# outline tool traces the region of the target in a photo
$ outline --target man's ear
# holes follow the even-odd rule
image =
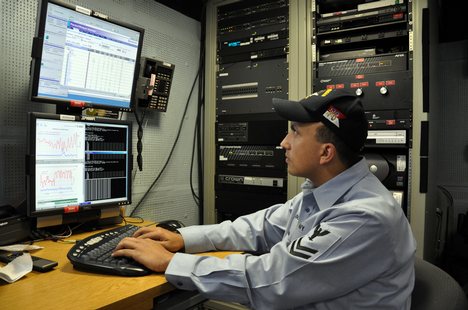
[[[331,162],[336,156],[336,150],[335,146],[331,143],[326,143],[321,146],[322,147],[322,151],[320,159],[320,164],[325,164]]]

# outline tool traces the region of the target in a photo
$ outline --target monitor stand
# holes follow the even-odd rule
[[[42,228],[67,225],[74,226],[79,226],[79,231],[92,231],[103,227],[122,223],[121,209],[120,206],[95,210],[86,210],[75,213],[61,214],[42,217],[38,217],[36,223],[36,228]]]
[[[82,114],[83,108],[81,107],[74,107],[66,105],[56,105],[56,114],[63,114],[70,115],[81,116]]]

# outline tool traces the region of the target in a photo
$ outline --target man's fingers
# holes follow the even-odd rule
[[[155,236],[151,231],[149,232],[143,232],[140,234],[133,237],[135,237],[145,239],[143,238],[148,238],[152,239],[157,236]]]
[[[133,255],[135,251],[132,249],[125,249],[125,248],[123,249],[115,250],[111,255],[111,256],[116,257],[123,256],[133,258]]]
[[[132,237],[126,237],[119,242],[114,250],[114,251],[119,250],[124,248],[131,249],[135,248],[135,244],[137,241],[137,239]]]
[[[162,228],[151,226],[152,227],[148,226],[149,227],[143,227],[136,231],[133,235],[133,237],[148,238],[157,238],[161,233]]]
[[[143,227],[139,229],[133,234],[133,237],[138,237],[151,231],[152,230],[148,227]]]

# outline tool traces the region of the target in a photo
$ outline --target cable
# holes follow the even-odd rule
[[[134,217],[131,219],[136,219],[135,221],[128,218],[126,219],[125,217],[124,220],[125,224],[135,224],[144,223],[144,219],[140,217]]]
[[[142,171],[143,169],[143,164],[142,151],[143,147],[142,143],[143,133],[143,129],[142,124],[146,114],[146,110],[144,110],[141,121],[138,117],[138,116],[137,112],[135,107],[134,112],[135,118],[138,124],[137,135],[138,140],[137,141],[137,162],[139,170]]]
[[[193,163],[195,158],[194,154],[195,152],[195,148],[197,140],[197,137],[198,127],[196,123],[195,127],[193,139],[192,150],[191,161],[189,177],[190,179],[190,186],[192,194],[192,195],[197,206],[199,205],[199,196],[195,193],[195,189],[194,189],[192,177],[193,175],[193,169],[194,165]],[[198,116],[197,118],[197,123],[198,121]]]
[[[189,180],[193,198],[199,209],[199,223],[203,223],[203,164],[202,155],[203,145],[201,135],[203,124],[201,116],[204,110],[204,70],[206,21],[205,23],[206,11],[206,1],[204,1],[201,14],[201,38],[200,43],[201,45],[199,59],[199,66],[198,71],[191,88],[186,104],[184,112],[182,116],[177,135],[166,161],[158,175],[137,204],[128,217],[132,217],[159,179],[166,168],[172,156],[172,154],[179,139],[183,123],[194,88],[197,80],[199,81],[198,104],[197,114],[194,133],[194,139],[192,151],[192,156]],[[197,142],[198,150],[198,172],[199,194],[197,195],[194,189],[192,180],[195,144]],[[140,129],[142,126],[142,121],[137,120]],[[137,161],[140,166],[141,156],[137,157]],[[137,142],[137,149],[142,149],[142,146],[139,147]],[[137,119],[136,112],[135,115]]]
[[[199,67],[198,71],[194,79],[186,104],[180,123],[176,137],[166,161],[161,170],[155,179],[145,193],[136,206],[131,212],[129,216],[130,217],[132,217],[135,212],[147,196],[159,179],[166,168],[169,162],[172,157],[172,154],[179,139],[181,131],[183,126],[183,122],[192,96],[193,91],[200,74],[201,67]]]
[[[40,241],[47,240],[57,241],[68,238],[72,235],[73,231],[74,230],[67,225],[64,231],[62,232],[57,233],[53,233],[45,229],[35,229],[31,231],[31,241],[32,243]],[[60,228],[62,227],[64,226],[60,226]]]
[[[201,45],[199,58],[200,68],[200,72],[198,88],[198,105],[192,146],[191,161],[189,177],[192,196],[199,210],[199,223],[203,224],[203,158],[202,154],[203,148],[203,142],[202,138],[203,126],[202,117],[204,110],[204,70],[205,48],[205,7],[206,3],[204,3],[202,8],[201,21]],[[198,196],[195,191],[193,183],[193,172],[195,157],[195,148],[197,151],[198,182],[199,190]]]
[[[204,125],[203,119],[204,113],[205,91],[205,56],[206,34],[206,7],[207,1],[203,1],[201,16],[201,36],[200,61],[200,70],[199,89],[198,108],[196,125],[198,129],[196,131],[198,139],[197,138],[198,144],[198,182],[199,194],[197,197],[193,189],[192,178],[190,178],[191,182],[192,191],[194,198],[198,199],[199,219],[200,224],[204,224],[204,173],[203,169],[204,165],[203,159],[204,141],[202,136]]]

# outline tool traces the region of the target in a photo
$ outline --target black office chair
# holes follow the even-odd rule
[[[415,284],[412,296],[412,303],[411,310],[438,310],[442,309],[447,310],[468,310],[468,302],[467,297],[458,282],[442,269],[416,256],[415,263]]]

